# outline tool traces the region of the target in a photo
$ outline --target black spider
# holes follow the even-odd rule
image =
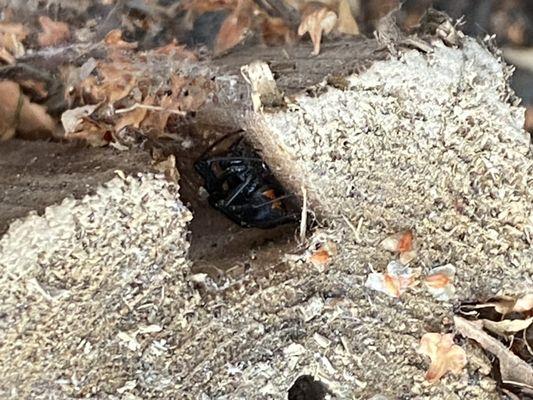
[[[243,227],[253,227],[267,229],[280,225],[297,221],[298,217],[296,213],[290,211],[286,200],[291,196],[286,194],[267,166],[260,157],[241,137],[230,146],[227,152],[217,155],[209,155],[210,151],[218,142],[212,146],[195,162],[194,167],[204,180],[204,186],[209,195],[209,202],[211,206],[225,214],[228,218]]]

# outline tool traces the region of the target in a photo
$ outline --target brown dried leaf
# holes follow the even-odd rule
[[[146,108],[139,107],[121,115],[115,125],[115,132],[120,132],[124,127],[131,126],[135,128],[139,128],[141,124],[145,119],[148,113],[148,109]],[[153,105],[154,100],[154,96],[150,96],[142,102],[144,104],[149,105]]]
[[[23,43],[29,33],[29,32],[22,24],[16,23],[0,22],[0,60],[12,65],[16,62],[16,58],[23,56],[25,53],[25,49]]]
[[[0,60],[8,64],[14,64],[16,63],[16,59],[8,50],[3,47],[0,47]]]
[[[296,36],[292,29],[288,26],[285,20],[281,18],[265,17],[261,22],[261,36],[263,43],[269,46],[276,46],[288,44],[292,44],[296,41]]]
[[[46,16],[40,16],[39,20],[42,30],[39,34],[37,39],[40,46],[45,47],[54,46],[65,42],[70,39],[70,30],[68,24],[63,22],[55,21]]]
[[[46,110],[43,106],[37,104],[31,103],[27,96],[22,94],[20,87],[17,83],[10,81],[0,81],[0,112],[2,116],[0,120],[0,140],[8,140],[15,136],[16,133],[23,138],[31,139],[35,139],[51,137],[54,133],[56,129],[55,121],[49,116]]]
[[[500,372],[503,383],[509,383],[533,389],[533,368],[526,362],[514,354],[499,341],[483,331],[477,324],[455,315],[454,320],[456,328],[462,335],[475,341],[480,344],[482,348],[496,356],[499,360]]]
[[[104,42],[110,50],[129,50],[136,49],[138,45],[136,42],[127,42],[122,39],[122,31],[119,29],[114,29],[109,32],[105,37]]]
[[[132,89],[137,85],[136,70],[130,63],[124,62],[115,62],[101,63],[98,68],[99,75],[102,76],[99,83],[91,76],[85,80],[82,84],[86,92],[91,93],[94,99],[99,102],[107,99],[111,104],[128,96]]]
[[[152,50],[153,54],[177,57],[179,56],[180,58],[193,61],[198,59],[198,57],[193,51],[187,50],[185,45],[179,45],[175,38],[171,43]]]
[[[164,173],[167,180],[172,182],[177,183],[180,177],[179,172],[176,167],[175,155],[171,155],[166,159],[157,163],[153,165],[157,171]]]
[[[337,30],[341,33],[352,35],[359,35],[360,31],[358,25],[353,16],[350,5],[347,0],[340,0],[338,7],[338,16]]]
[[[466,354],[464,350],[453,342],[454,334],[426,333],[421,339],[420,346],[418,350],[419,353],[428,356],[431,360],[430,366],[426,374],[426,379],[430,382],[435,382],[448,372],[458,373],[466,366],[467,362]]]
[[[253,9],[248,0],[238,0],[238,4],[234,11],[225,19],[216,37],[214,47],[214,54],[219,55],[236,46],[244,40],[251,28],[252,22],[252,17]]]
[[[78,131],[74,133],[64,136],[68,140],[81,140],[86,142],[90,145],[94,147],[100,147],[108,145],[112,139],[112,136],[109,129],[106,125],[93,120],[86,117],[82,119],[81,123],[78,126]]]
[[[309,259],[311,263],[319,265],[324,265],[328,263],[330,259],[330,255],[328,251],[324,249],[319,249],[313,253]]]
[[[326,35],[331,32],[337,23],[337,14],[328,7],[320,3],[310,2],[305,5],[302,11],[302,18],[298,30],[298,35],[302,37],[305,33],[309,33],[314,47],[312,55],[318,55],[320,51],[321,40],[323,31]]]
[[[176,100],[172,97],[168,95],[164,95],[160,100],[159,110],[152,110],[148,112],[148,114],[140,126],[146,131],[153,137],[161,137],[165,135],[167,123],[171,115],[176,113],[177,105]],[[167,110],[173,110],[171,111],[165,111]]]

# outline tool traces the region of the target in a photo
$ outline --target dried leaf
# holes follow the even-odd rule
[[[8,50],[3,47],[0,47],[0,60],[8,64],[14,64],[16,63],[16,59]]]
[[[455,289],[453,282],[455,276],[456,270],[452,264],[448,264],[443,266],[432,269],[426,277],[424,282],[429,292],[438,300],[443,301],[447,301],[451,299],[455,293]]]
[[[104,124],[93,120],[86,117],[82,119],[77,132],[64,136],[67,140],[80,140],[86,142],[90,145],[94,147],[100,147],[108,145],[112,139],[112,135],[110,131],[109,127]]]
[[[321,249],[316,251],[312,254],[310,258],[310,262],[314,264],[323,265],[328,263],[330,259],[330,256],[327,250]]]
[[[523,312],[523,313],[532,311],[533,309],[533,293],[528,293],[530,294],[526,294],[521,297],[517,299],[512,309],[513,312]]]
[[[420,346],[418,350],[419,353],[428,356],[431,360],[430,366],[425,377],[429,382],[436,382],[448,372],[458,373],[466,366],[467,362],[466,354],[464,350],[453,342],[454,334],[426,333],[421,339]]]
[[[321,40],[323,31],[326,35],[331,32],[337,23],[337,15],[328,7],[320,3],[311,2],[307,3],[302,12],[302,19],[298,29],[298,35],[302,37],[305,33],[309,33],[314,47],[312,55],[318,55],[320,51]]]
[[[409,251],[400,253],[399,262],[405,265],[407,265],[408,264],[415,259],[417,255],[417,251],[416,250],[413,250]]]
[[[21,41],[25,40],[26,38],[29,34],[29,30],[23,25],[19,23],[1,22],[0,23],[0,33],[3,34],[9,34],[14,35]]]
[[[112,104],[126,97],[137,84],[137,70],[130,63],[124,62],[111,62],[99,64],[98,72],[101,77],[99,82],[91,76],[82,82],[84,89],[94,97],[94,100],[99,102],[106,100]]]
[[[291,44],[295,42],[296,36],[292,29],[289,27],[284,19],[280,18],[266,17],[261,22],[261,36],[263,43],[269,46],[278,46],[287,44]]]
[[[348,0],[340,0],[338,7],[338,16],[337,31],[347,34],[352,35],[359,35],[360,33],[358,25],[353,16]]]
[[[22,42],[25,40],[29,33],[29,32],[22,24],[16,23],[0,22],[0,59],[9,64],[13,64],[16,62],[16,58],[21,57],[25,54],[25,49]]]
[[[514,354],[499,341],[483,331],[481,327],[472,322],[460,317],[455,316],[454,321],[456,328],[462,335],[475,341],[480,344],[482,348],[496,356],[499,360],[500,372],[503,383],[509,383],[533,389],[533,368],[526,362]]]
[[[74,133],[78,131],[78,127],[82,124],[83,118],[91,115],[99,105],[89,105],[68,110],[63,113],[61,117],[61,121],[66,135]]]
[[[392,252],[400,254],[399,261],[403,264],[407,265],[416,257],[417,253],[414,247],[414,236],[412,230],[407,230],[392,235],[388,237],[381,242],[381,246],[385,249]]]
[[[37,39],[40,46],[45,47],[54,46],[65,42],[70,39],[70,30],[68,24],[63,22],[55,21],[46,16],[40,16],[39,20],[42,30],[39,34]]]
[[[248,0],[239,0],[236,8],[224,21],[216,37],[214,47],[214,54],[219,55],[236,46],[244,40],[251,28],[252,22],[252,7]]]
[[[386,294],[392,297],[400,297],[406,290],[406,289],[414,284],[414,277],[411,269],[408,267],[396,261],[393,261],[387,265],[387,273],[370,273],[365,284],[366,287]]]
[[[198,59],[198,57],[193,51],[187,50],[185,45],[178,45],[178,42],[174,39],[172,42],[164,46],[157,48],[152,50],[153,54],[160,55],[175,57],[180,57],[180,58],[193,61]]]
[[[165,174],[165,176],[169,181],[177,183],[180,177],[179,172],[176,167],[176,161],[174,155],[170,155],[168,158],[155,164],[154,166],[156,170]]]
[[[469,306],[469,308],[474,309],[478,309],[483,308],[492,307],[499,313],[505,315],[513,312],[528,313],[533,311],[533,293],[528,293],[520,297],[516,298],[507,296],[503,296],[488,302]]]
[[[119,29],[114,29],[109,32],[104,39],[104,43],[112,50],[129,50],[136,49],[138,45],[136,42],[127,42],[122,39],[122,31]]]
[[[412,251],[413,249],[414,236],[412,230],[407,230],[392,235],[388,237],[382,241],[381,246],[385,249],[392,252],[399,253]]]
[[[126,113],[120,115],[122,116],[118,120],[115,125],[115,132],[120,132],[124,128],[130,126],[135,128],[139,128],[141,124],[145,119],[148,112],[147,108],[136,108]],[[150,101],[153,103],[153,96]],[[145,102],[142,103],[145,104]]]
[[[161,137],[165,133],[165,129],[167,125],[171,112],[161,111],[150,111],[147,116],[142,123],[142,128],[148,131],[154,137]],[[164,95],[160,101],[160,106],[164,109],[173,109],[178,108],[176,102],[172,96]]]
[[[483,319],[481,320],[485,329],[496,334],[504,337],[508,337],[528,328],[533,322],[533,317],[523,320],[519,319],[513,320],[508,320],[494,321]]]
[[[0,140],[7,140],[13,138],[17,132],[22,138],[33,139],[52,137],[56,129],[55,121],[49,116],[46,110],[43,106],[30,102],[27,96],[22,94],[20,87],[17,83],[10,81],[0,81],[0,112],[2,116],[0,120]]]

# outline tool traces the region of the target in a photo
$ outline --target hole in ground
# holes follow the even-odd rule
[[[328,392],[327,388],[321,381],[315,380],[313,376],[309,375],[303,375],[298,377],[288,392],[288,400],[323,400]]]
[[[297,228],[296,224],[281,225],[272,229],[242,228],[221,213],[210,206],[206,198],[202,196],[200,192],[204,182],[194,168],[194,164],[207,148],[228,133],[207,131],[199,132],[192,130],[185,134],[180,130],[180,137],[186,137],[182,142],[174,142],[154,145],[166,156],[171,154],[175,155],[177,167],[180,174],[180,193],[181,199],[193,213],[194,217],[190,225],[191,235],[190,256],[193,262],[193,269],[195,273],[204,272],[212,276],[232,268],[239,264],[247,263],[254,252],[254,268],[260,268],[257,264],[265,263],[265,267],[271,267],[274,261],[278,260],[280,255],[289,251],[295,246],[294,236]]]

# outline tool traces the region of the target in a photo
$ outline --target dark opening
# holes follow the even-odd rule
[[[280,250],[287,249],[294,245],[294,239],[298,224],[288,224],[269,229],[243,228],[209,205],[206,192],[202,189],[204,185],[203,179],[194,168],[195,163],[206,149],[225,136],[229,132],[204,130],[200,131],[181,126],[179,130],[179,136],[184,139],[180,142],[170,141],[163,145],[157,144],[158,150],[164,157],[174,153],[178,170],[180,174],[180,195],[181,199],[193,213],[194,217],[190,225],[191,235],[191,242],[190,255],[194,263],[194,272],[204,272],[210,274],[215,268],[218,272],[227,270],[242,262],[245,258],[249,260],[251,252],[260,253],[266,247],[275,247]],[[214,151],[224,151],[218,145]],[[224,145],[232,141],[222,141]]]
[[[321,381],[315,380],[313,376],[307,375],[303,375],[298,377],[288,392],[288,400],[323,400],[328,392],[327,388]]]

